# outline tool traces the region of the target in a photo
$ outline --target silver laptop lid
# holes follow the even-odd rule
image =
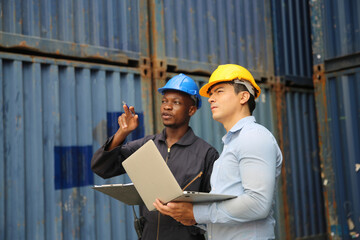
[[[145,204],[149,211],[155,210],[153,204],[158,197],[163,202],[168,202],[175,198],[180,196],[183,192],[172,173],[168,167],[153,141],[151,139],[123,162],[123,166]]]

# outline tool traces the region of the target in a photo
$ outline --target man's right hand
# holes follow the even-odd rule
[[[120,116],[118,118],[119,130],[125,132],[125,133],[128,132],[128,134],[137,128],[139,124],[138,119],[138,115],[136,114],[133,106],[128,107],[127,105],[123,105],[124,113]]]
[[[133,106],[128,107],[125,103],[123,106],[124,112],[121,116],[118,117],[118,120],[119,128],[115,134],[109,146],[106,150],[106,151],[110,151],[121,144],[131,132],[137,128],[139,124],[138,117]]]

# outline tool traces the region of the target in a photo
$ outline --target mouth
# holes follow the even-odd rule
[[[161,115],[163,119],[168,119],[172,118],[172,115],[168,113],[162,113]]]
[[[211,111],[212,111],[218,107],[215,106],[211,106]]]

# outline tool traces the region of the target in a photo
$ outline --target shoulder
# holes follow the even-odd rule
[[[209,151],[209,150],[213,151],[217,151],[216,150],[213,146],[203,139],[197,136],[195,136],[195,140],[193,144],[194,145],[198,148],[201,148],[205,150],[205,151]]]
[[[243,139],[246,138],[264,138],[268,140],[273,140],[275,139],[273,135],[267,128],[262,125],[255,122],[247,124],[241,129],[241,130],[239,133],[239,137]]]
[[[128,148],[133,149],[131,150],[135,151],[146,143],[147,141],[152,140],[156,143],[157,141],[156,142],[157,135],[147,135],[141,138],[126,142],[125,147]]]
[[[271,151],[271,152],[275,151],[279,148],[276,140],[272,133],[265,127],[259,124],[254,122],[255,123],[246,124],[238,133],[235,139],[237,147],[238,145],[238,150],[242,152],[253,151],[262,151],[267,152]]]

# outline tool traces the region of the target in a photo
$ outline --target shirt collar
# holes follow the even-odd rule
[[[181,139],[177,142],[174,144],[183,145],[185,146],[193,144],[196,140],[197,138],[194,133],[191,127],[190,126],[188,130]],[[160,136],[159,140],[165,142],[166,140],[166,133],[165,128],[164,128]]]
[[[256,122],[256,120],[254,116],[248,116],[239,120],[227,133],[223,136],[222,141],[225,143],[226,140],[230,140],[231,135],[236,132],[241,130],[245,125],[252,122]]]

